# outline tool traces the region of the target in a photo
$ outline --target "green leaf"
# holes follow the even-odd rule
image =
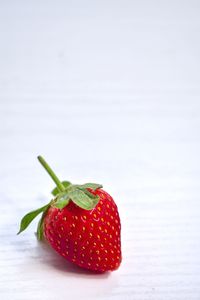
[[[42,214],[42,215],[38,223],[37,229],[37,233],[36,234],[39,241],[43,239],[43,221],[45,216],[48,209],[51,205],[52,202],[50,202],[47,207]]]
[[[60,209],[64,208],[69,202],[70,198],[69,199],[69,194],[67,193],[62,193],[64,194],[60,194],[57,198],[55,204],[54,202],[54,206]]]
[[[101,184],[91,183],[85,183],[87,184],[79,185],[78,186],[78,187],[83,188],[90,188],[94,190],[95,190],[99,189],[103,187]]]
[[[70,191],[68,195],[69,195],[69,197],[75,204],[84,209],[89,210],[93,209],[97,204],[99,201],[99,197],[97,196],[94,198],[89,197],[85,192],[79,189],[75,189],[77,190]]]
[[[38,215],[42,212],[46,211],[48,209],[49,205],[49,204],[46,205],[34,211],[30,212],[23,217],[20,224],[20,229],[18,233],[16,234],[18,234],[25,230],[37,215]]]
[[[56,186],[52,191],[51,193],[55,196],[60,192]],[[65,188],[69,187],[71,184],[69,181],[63,181],[62,183]]]
[[[79,187],[78,185],[78,189],[83,190],[81,191],[85,191],[83,192],[90,197],[90,198],[95,199],[99,196],[93,194],[85,188]]]
[[[43,221],[44,213],[43,213],[41,218],[40,219],[38,223],[37,230],[37,236],[38,240],[42,240],[43,238]]]

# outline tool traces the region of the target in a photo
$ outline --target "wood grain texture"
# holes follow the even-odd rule
[[[50,300],[77,299],[172,300],[200,300],[200,159],[200,79],[199,39],[200,23],[200,7],[198,1],[126,1],[87,1],[61,1],[5,1],[0,3],[0,138],[1,142],[0,171],[0,200],[1,206],[0,229],[0,300],[7,300]],[[93,181],[102,183],[118,204],[122,222],[122,240],[123,262],[119,270],[110,274],[94,275],[76,268],[55,254],[44,244],[39,245],[33,233],[37,227],[35,221],[23,235],[16,236],[20,218],[28,211],[43,205],[48,201],[53,184],[35,159],[39,153],[50,162],[61,178],[79,183]]]

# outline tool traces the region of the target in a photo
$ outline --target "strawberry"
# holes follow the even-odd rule
[[[38,224],[37,233],[38,240],[45,238],[54,250],[69,261],[83,268],[98,272],[112,271],[117,269],[121,262],[121,247],[120,232],[121,230],[120,219],[117,207],[112,197],[107,192],[102,189],[102,185],[93,183],[89,183],[81,185],[74,185],[67,181],[61,182],[43,158],[39,155],[38,159],[57,185],[52,192],[54,199],[44,206],[36,210],[29,213],[23,217],[21,221],[19,233],[25,230],[34,218],[42,212],[42,216]]]

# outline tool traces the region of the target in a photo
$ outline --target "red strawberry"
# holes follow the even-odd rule
[[[82,185],[73,185],[69,182],[65,181],[61,183],[57,177],[41,156],[37,157],[45,168],[57,185],[57,187],[51,192],[55,197],[50,203],[24,216],[22,220],[19,233],[26,229],[30,223],[39,213],[43,213],[38,225],[37,235],[39,239],[45,238],[49,243],[57,252],[68,260],[83,268],[99,272],[112,271],[118,268],[121,262],[121,245],[120,234],[121,228],[119,215],[117,207],[112,197],[100,187],[103,187],[98,184],[90,183]]]

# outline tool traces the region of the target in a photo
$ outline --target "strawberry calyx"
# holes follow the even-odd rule
[[[54,197],[48,204],[40,208],[30,212],[23,217],[20,224],[20,229],[18,234],[25,230],[33,220],[36,217],[42,212],[42,215],[37,228],[37,236],[40,241],[43,236],[43,222],[45,215],[49,208],[51,206],[55,207],[59,209],[62,209],[68,205],[71,200],[78,206],[83,209],[88,210],[92,210],[98,203],[100,199],[98,195],[95,195],[90,192],[90,190],[96,190],[103,187],[101,184],[92,183],[88,183],[81,185],[73,184],[68,181],[60,181],[54,172],[43,158],[44,157],[38,156],[39,161],[45,169],[56,184],[56,186],[51,192]]]
[[[95,190],[102,187],[102,185],[93,183],[89,183],[82,185],[74,185],[69,182],[70,181],[65,181],[61,182],[53,171],[44,159],[43,157],[39,156],[38,157],[39,161],[51,177],[56,184],[56,188],[52,191],[52,194],[57,197],[53,200],[53,205],[58,208],[61,209],[68,205],[69,201],[72,200],[75,204],[84,209],[89,210],[93,209],[97,204],[99,200],[99,197],[94,195],[88,191],[88,188],[93,188],[91,189]]]

